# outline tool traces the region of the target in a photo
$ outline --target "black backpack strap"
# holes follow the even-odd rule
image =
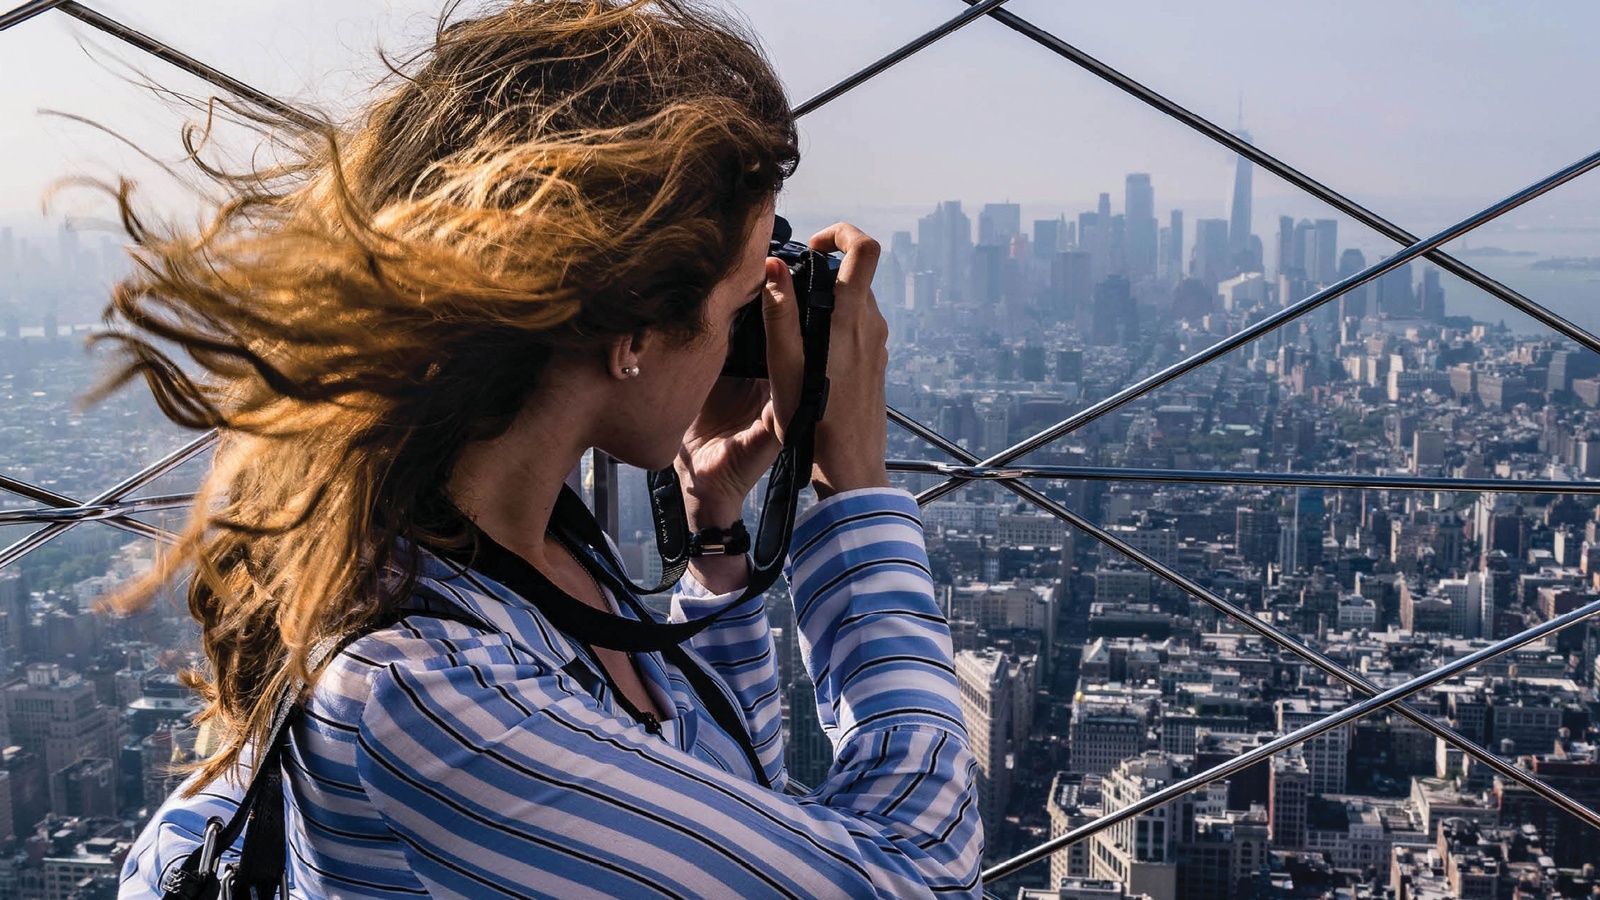
[[[290,728],[302,714],[300,699],[307,685],[299,681],[284,690],[278,701],[266,746],[258,755],[249,784],[233,816],[225,823],[215,817],[209,822],[202,846],[191,852],[180,866],[168,872],[162,882],[163,900],[207,900],[218,897],[225,882],[232,880],[229,895],[261,900],[273,897],[286,880],[288,853],[283,791],[282,762]],[[410,617],[440,618],[463,622],[477,628],[495,629],[473,617],[442,610],[395,610],[340,638],[321,642],[308,659],[308,668],[314,670],[361,638]],[[239,863],[230,873],[217,871],[223,854],[243,833],[244,837]]]
[[[239,871],[251,873],[252,886],[260,887],[264,878],[275,891],[284,876],[287,852],[282,809],[281,755],[297,704],[298,689],[286,691],[279,702],[266,749],[258,755],[247,789],[234,813],[226,823],[214,817],[208,824],[202,846],[191,852],[179,867],[168,872],[162,882],[163,900],[200,900],[217,896],[221,879],[217,868],[222,856],[238,839],[242,833],[246,835]],[[271,892],[257,895],[271,897]]]

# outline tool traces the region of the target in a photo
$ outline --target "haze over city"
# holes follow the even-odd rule
[[[992,482],[974,482],[922,509],[932,578],[951,631],[991,864],[1120,809],[1389,687],[1600,600],[1600,407],[1600,356],[1419,259],[1102,416],[1095,403],[1199,353],[1394,252],[1395,246],[989,21],[980,21],[802,121],[805,159],[780,204],[800,232],[849,217],[884,245],[874,291],[890,325],[889,405],[979,459],[1081,416],[1082,426],[1017,461],[1026,465],[1165,470],[1179,479],[1033,478],[1028,483],[1083,519],[1071,528]],[[1534,772],[1580,803],[1600,806],[1600,627],[1584,622],[1416,694],[1415,712],[1377,711],[1077,843],[990,888],[1021,900],[1564,900],[1600,894],[1600,833],[1525,785]],[[1600,5],[1572,0],[1527,7],[1428,0],[1196,5],[1013,0],[1009,8],[1423,235],[1600,148],[1600,86]],[[125,146],[81,123],[35,113],[46,107],[93,119],[170,162],[181,122],[195,114],[127,81],[124,61],[169,88],[204,97],[210,89],[51,14],[0,35],[0,123],[0,476],[68,497],[89,497],[189,440],[132,388],[89,410],[74,405],[96,373],[73,326],[92,320],[126,262],[92,195],[69,192],[42,218],[37,199],[63,176],[135,174],[155,208],[190,217],[195,201]],[[176,602],[123,618],[96,613],[93,602],[149,566],[156,545],[89,522],[0,570],[0,900],[87,900],[108,895],[131,836],[177,781],[171,765],[206,753],[175,670],[198,661],[194,624]],[[229,7],[186,0],[121,0],[95,5],[275,95],[324,109],[350,109],[374,74],[373,43],[402,50],[432,26],[429,4],[293,1]],[[1448,247],[1452,253],[1593,331],[1600,322],[1600,175],[1592,175]],[[725,7],[748,18],[798,100],[959,10],[956,0],[754,0]],[[784,588],[767,598],[781,669],[789,774],[816,785],[833,763]],[[622,470],[615,531],[624,559],[642,581],[660,573],[641,472]],[[904,468],[950,456],[904,428],[890,427],[888,455]],[[203,458],[147,487],[151,494],[189,489]],[[230,126],[218,147],[240,164],[254,143]],[[898,471],[894,483],[916,492],[941,484],[940,476]],[[1297,488],[1250,482],[1268,472],[1310,480]],[[1532,480],[1565,484],[1562,495],[1518,492]],[[0,525],[0,552],[34,527]],[[1446,741],[1408,716],[1422,714],[1456,732]],[[1191,581],[1184,591],[1155,573],[1166,568]],[[175,529],[179,511],[142,518]]]

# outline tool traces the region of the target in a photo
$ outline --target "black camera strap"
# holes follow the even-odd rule
[[[800,401],[785,431],[784,445],[769,474],[759,525],[752,541],[750,581],[738,597],[706,616],[682,623],[643,621],[611,614],[561,594],[539,608],[562,631],[593,646],[629,652],[659,652],[689,640],[736,607],[768,590],[779,578],[790,547],[799,494],[810,481],[817,425],[825,410],[828,397],[827,360],[834,299],[834,273],[819,258],[819,264],[802,267],[805,283],[796,285],[797,292],[806,291],[807,302],[801,305],[804,364]],[[689,530],[679,482],[674,469],[668,468],[649,475],[650,496],[664,578],[653,588],[640,587],[626,577],[624,567],[611,554],[609,541],[580,497],[564,488],[552,515],[551,528],[571,544],[589,547],[606,557],[597,574],[607,579],[613,589],[628,596],[656,593],[677,583],[688,567]]]

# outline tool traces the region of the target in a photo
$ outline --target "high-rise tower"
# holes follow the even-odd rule
[[[1253,164],[1243,156],[1238,156],[1229,223],[1228,244],[1230,259],[1242,259],[1250,254],[1250,245],[1253,190]],[[1253,142],[1248,132],[1238,130],[1233,133],[1247,144]]]
[[[1133,173],[1126,176],[1125,193],[1126,249],[1129,273],[1136,279],[1155,276],[1157,268],[1157,243],[1158,225],[1154,208],[1154,195],[1150,175],[1146,173]]]

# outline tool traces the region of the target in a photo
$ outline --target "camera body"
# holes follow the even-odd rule
[[[794,282],[802,333],[815,302],[832,303],[832,287],[842,260],[839,256],[823,253],[791,239],[792,229],[785,219],[777,216],[768,256],[779,258],[788,266]],[[762,379],[768,378],[766,338],[761,298],[757,298],[736,312],[730,339],[728,356],[722,371],[723,376]]]

